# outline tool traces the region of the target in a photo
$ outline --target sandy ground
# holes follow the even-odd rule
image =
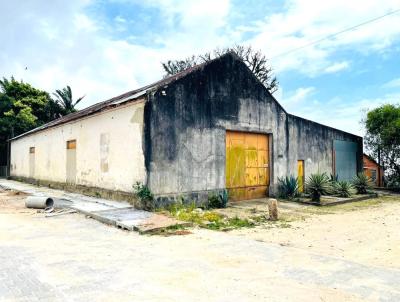
[[[362,202],[355,205],[353,203],[323,208],[304,206],[298,206],[282,209],[282,218],[288,222],[283,225],[276,224],[279,227],[273,227],[269,224],[252,229],[242,229],[233,233],[264,242],[275,243],[286,246],[305,249],[311,252],[332,256],[368,264],[393,268],[400,268],[400,195],[396,196],[387,196]]]
[[[399,256],[400,238],[400,198],[391,197],[383,202],[371,203],[356,209],[344,206],[328,210],[311,210],[302,207],[281,209],[286,222],[274,225],[268,224],[255,228],[224,232],[194,229],[190,235],[169,237],[141,235],[101,224],[80,214],[71,214],[57,217],[45,218],[43,213],[23,208],[24,196],[0,191],[0,301],[216,301],[400,301],[400,260]]]

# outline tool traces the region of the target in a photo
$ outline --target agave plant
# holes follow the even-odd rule
[[[283,178],[278,178],[278,188],[279,196],[282,198],[292,199],[298,196],[299,196],[299,186],[298,179],[291,175]]]
[[[372,183],[371,179],[363,173],[360,173],[355,176],[352,182],[354,187],[356,188],[358,194],[366,194],[368,189],[371,187],[371,183]]]
[[[320,199],[321,195],[325,195],[330,193],[332,191],[331,186],[330,180],[326,173],[318,173],[314,174],[311,174],[306,183],[306,191],[311,195],[312,201],[319,202],[320,202]]]
[[[224,208],[226,208],[229,198],[229,194],[227,190],[225,188],[221,193],[220,191],[219,198],[221,202],[221,206]]]
[[[330,174],[330,180],[333,184],[334,183],[338,181],[338,175],[336,174]]]
[[[334,189],[336,194],[341,197],[350,197],[354,192],[355,191],[353,186],[350,182],[346,181],[338,181],[334,183]]]

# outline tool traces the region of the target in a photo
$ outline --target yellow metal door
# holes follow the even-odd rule
[[[226,185],[231,200],[242,200],[265,197],[269,186],[269,163],[268,140],[268,135],[252,133],[226,131]]]
[[[304,192],[304,161],[302,160],[298,160],[298,166],[297,164],[298,172],[298,178],[299,192]]]

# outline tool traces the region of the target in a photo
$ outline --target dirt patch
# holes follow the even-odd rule
[[[399,259],[400,235],[400,200],[386,198],[332,207],[328,209],[280,203],[281,220],[277,222],[261,222],[257,227],[236,229],[230,232],[216,232],[202,228],[182,229],[178,226],[169,228],[170,234],[163,236],[141,236],[134,232],[125,232],[77,214],[47,218],[41,214],[20,214],[17,210],[36,211],[23,208],[25,200],[18,195],[0,194],[0,250],[2,257],[0,277],[3,281],[2,287],[13,301],[30,300],[36,295],[50,302],[66,296],[69,300],[130,301],[307,301],[399,301],[400,265]],[[243,205],[227,209],[234,216],[243,212],[251,216],[255,212],[268,213],[264,203],[243,211]],[[6,208],[10,209],[10,214],[4,213]]]
[[[24,193],[16,191],[8,190],[0,190],[0,213],[31,213],[35,211],[25,208],[25,200],[28,195]]]
[[[244,235],[259,241],[275,243],[285,246],[295,247],[309,250],[316,253],[365,262],[370,264],[395,268],[400,268],[400,231],[400,196],[384,196],[378,198],[357,202],[328,207],[302,207],[290,210],[286,208],[281,209],[281,222],[285,227],[276,227],[280,224],[265,223],[253,229],[247,229],[235,230],[236,234]]]

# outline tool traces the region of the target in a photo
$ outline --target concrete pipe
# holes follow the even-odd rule
[[[28,208],[44,209],[48,207],[53,207],[54,203],[53,199],[49,197],[41,196],[28,196],[25,202],[25,206]]]

